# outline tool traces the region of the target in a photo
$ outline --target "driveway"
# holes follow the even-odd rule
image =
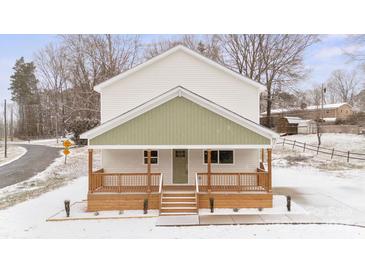
[[[0,167],[0,188],[2,188],[21,182],[30,178],[42,171],[46,169],[54,160],[56,158],[60,156],[59,151],[61,149],[53,147],[38,145],[34,145],[22,144],[21,146],[27,149],[26,154],[17,160],[10,163],[4,166]]]

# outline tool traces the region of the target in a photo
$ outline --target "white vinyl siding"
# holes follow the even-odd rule
[[[102,150],[102,165],[106,173],[107,172],[124,172],[128,173],[147,172],[147,167],[143,162],[143,150]],[[240,150],[234,150],[234,164],[212,164],[212,172],[254,172],[259,165],[259,149],[242,149]],[[151,172],[162,172],[164,177],[164,183],[168,184],[172,182],[172,150],[165,149],[163,150],[158,150],[159,161],[157,165],[151,165]],[[204,150],[198,149],[188,150],[188,156],[189,184],[195,184],[195,173],[200,172],[207,172],[207,166],[204,162],[203,157]]]
[[[102,150],[102,166],[107,174],[109,172],[142,173],[147,172],[147,166],[144,162],[144,150]],[[158,150],[158,164],[151,164],[151,172],[163,172],[164,182],[171,182],[171,171],[172,167],[171,162],[171,150]]]
[[[239,80],[228,74],[182,51],[178,51],[158,61],[127,77],[103,89],[101,93],[101,120],[104,122],[133,108],[177,86],[183,86],[183,87],[251,120],[259,123],[259,93],[256,88]]]

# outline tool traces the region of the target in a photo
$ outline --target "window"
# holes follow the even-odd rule
[[[218,151],[214,150],[212,150],[211,153],[211,163],[217,164],[218,162]],[[204,163],[207,163],[208,161],[207,159],[208,155],[207,151],[204,151]]]
[[[178,158],[185,158],[185,150],[176,150],[175,153],[175,157]]]
[[[219,153],[219,163],[222,164],[233,164],[233,151],[231,150],[220,150]]]
[[[216,151],[218,150],[212,150],[211,153],[211,163],[214,164],[232,164],[234,163],[233,150],[222,150]],[[204,151],[204,162],[206,165],[208,161],[207,158],[207,151]]]
[[[151,150],[151,164],[158,164],[158,151],[156,150]],[[144,164],[147,164],[147,151],[144,151]]]

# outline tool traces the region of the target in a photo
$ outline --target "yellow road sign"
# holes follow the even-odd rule
[[[68,148],[69,147],[73,144],[68,140],[66,140],[64,141],[63,142],[64,147]]]

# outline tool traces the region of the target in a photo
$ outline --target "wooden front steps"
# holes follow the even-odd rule
[[[161,201],[160,216],[184,215],[190,215],[197,214],[198,211],[196,195],[195,191],[194,186],[186,185],[169,185],[163,187]]]

